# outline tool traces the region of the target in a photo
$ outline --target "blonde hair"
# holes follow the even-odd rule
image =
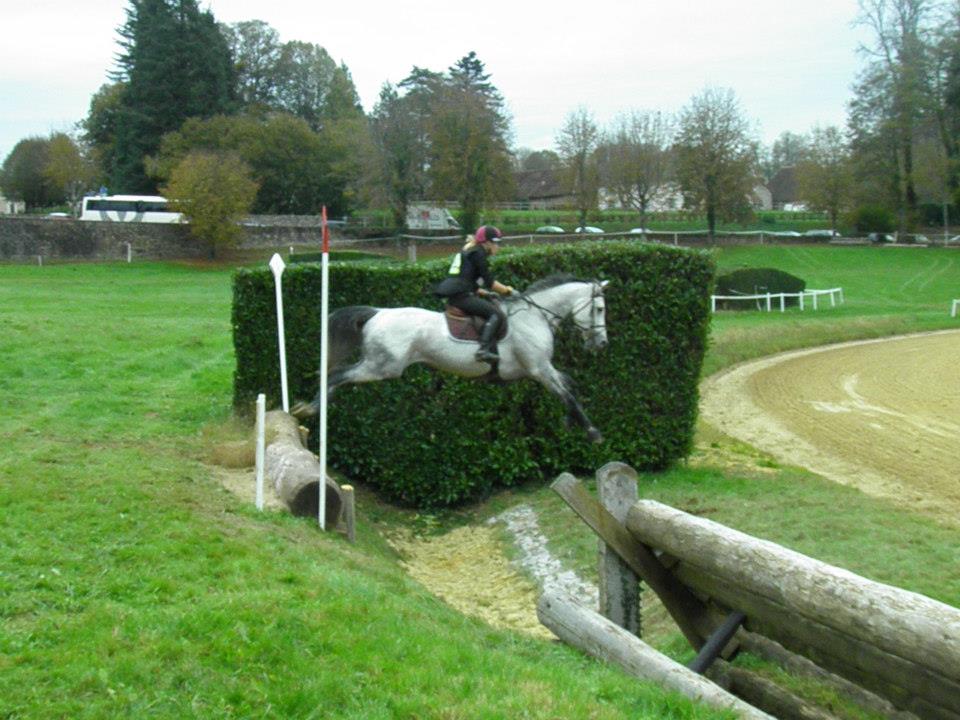
[[[470,235],[466,237],[467,243],[463,246],[462,251],[467,251],[479,245],[474,235]]]

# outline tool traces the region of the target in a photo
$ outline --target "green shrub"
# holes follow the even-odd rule
[[[716,294],[721,296],[744,295],[753,295],[767,293],[799,293],[805,289],[805,281],[783,271],[772,268],[743,268],[717,277],[716,286]],[[726,309],[752,309],[752,304],[744,301],[722,301],[717,305]],[[786,298],[786,305],[794,305],[799,303],[798,298]]]
[[[551,478],[562,471],[587,473],[614,459],[645,469],[660,469],[686,454],[691,446],[698,400],[697,388],[709,321],[709,290],[714,262],[703,252],[640,243],[602,242],[503,251],[493,262],[499,280],[520,288],[556,271],[612,281],[607,290],[609,347],[598,356],[586,352],[572,327],[560,327],[554,363],[573,378],[587,413],[604,434],[606,442],[592,446],[580,428],[565,428],[562,401],[531,381],[500,385],[465,380],[420,366],[409,367],[402,379],[340,388],[329,412],[329,462],[347,475],[376,487],[390,500],[421,507],[450,506],[487,495],[492,489],[536,478]],[[239,270],[234,279],[233,329],[237,363],[234,401],[241,413],[249,411],[258,392],[266,392],[272,406],[280,405],[273,281],[268,270]],[[364,262],[331,264],[330,308],[352,305],[442,307],[428,290],[446,272],[447,259],[413,265]],[[319,363],[319,326],[320,270],[315,264],[290,267],[283,276],[290,399],[311,399],[316,391],[316,369]]]
[[[858,233],[863,234],[874,232],[879,232],[883,233],[892,232],[895,226],[895,218],[892,211],[884,207],[872,205],[863,205],[852,212],[847,224],[853,226]]]

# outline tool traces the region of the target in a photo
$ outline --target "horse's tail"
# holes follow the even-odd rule
[[[355,353],[362,343],[362,331],[365,324],[377,313],[378,309],[367,306],[348,306],[336,310],[329,315],[329,359],[328,368],[332,370],[342,364]]]

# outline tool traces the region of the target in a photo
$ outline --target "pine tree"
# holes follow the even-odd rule
[[[117,119],[111,183],[118,192],[154,192],[157,184],[144,171],[144,158],[156,152],[163,134],[178,129],[188,117],[205,117],[229,112],[233,109],[235,86],[234,69],[228,45],[210,12],[200,10],[195,0],[131,0],[125,25],[120,29],[122,53],[119,57],[115,79],[125,83]]]

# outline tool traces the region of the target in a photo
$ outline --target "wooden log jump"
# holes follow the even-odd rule
[[[271,478],[277,495],[294,515],[316,517],[318,513],[320,468],[316,456],[303,445],[298,420],[284,411],[269,411],[265,417],[267,438],[271,438],[265,452],[265,469],[267,476]],[[327,488],[326,497],[326,517],[328,527],[336,527],[343,507],[343,500],[340,487],[334,480],[325,474]]]
[[[697,593],[709,596],[715,603],[746,612],[748,627],[889,699],[896,706],[924,717],[960,720],[960,610],[915,593],[870,580],[774,544],[650,500],[641,500],[627,513],[627,528],[638,540],[675,558],[671,574]]]
[[[844,694],[890,718],[916,717],[925,720],[960,720],[960,610],[915,593],[870,580],[774,544],[650,500],[639,500],[628,509],[623,524],[594,499],[574,477],[563,473],[552,486],[624,562],[625,567],[657,593],[699,657],[691,666],[729,685],[734,693],[780,718],[830,717],[765,679],[723,660],[733,658],[741,647],[833,682]],[[598,471],[598,482],[604,473],[632,474],[628,467],[615,462]],[[600,578],[604,584],[617,580]]]
[[[609,662],[615,663],[636,677],[655,682],[665,688],[688,696],[711,707],[732,711],[739,717],[748,720],[773,720],[771,716],[739,699],[704,677],[663,655],[632,634],[596,612],[585,608],[558,591],[544,593],[538,602],[537,613],[541,622],[562,640]]]

